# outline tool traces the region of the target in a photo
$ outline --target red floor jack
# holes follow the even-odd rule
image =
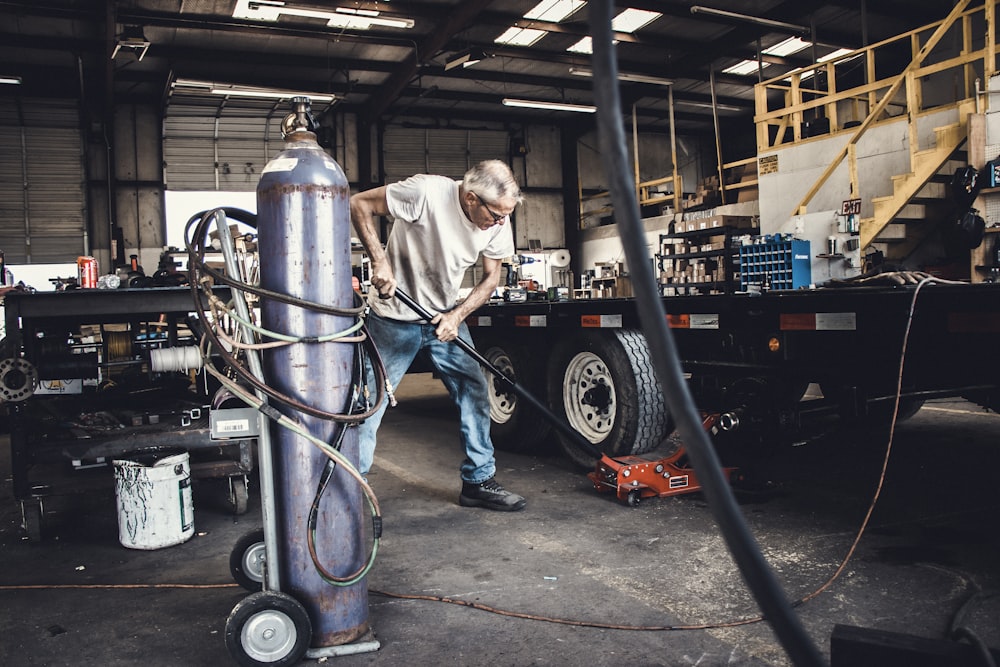
[[[597,460],[595,470],[587,474],[598,492],[615,491],[618,499],[634,507],[644,498],[672,496],[699,491],[701,486],[693,469],[686,465],[686,452],[682,447],[669,456],[658,460],[634,456],[612,458],[599,450],[566,422],[553,413],[530,393],[507,376],[462,338],[453,341],[487,370],[504,383],[520,398],[524,400],[546,417],[551,424]],[[734,413],[703,415],[703,427],[712,434],[720,430],[733,430],[739,422]],[[397,288],[395,296],[418,315],[429,321],[435,316],[415,302],[412,298]],[[735,474],[736,468],[723,468],[731,481]]]
[[[687,465],[685,448],[681,447],[674,453],[662,459],[649,459],[638,456],[611,457],[602,455],[594,471],[587,474],[598,492],[614,491],[618,499],[634,507],[644,498],[673,496],[699,491],[701,486],[694,469]],[[703,416],[703,428],[711,433],[732,428],[721,429],[720,424],[734,424],[732,415],[709,414]],[[734,479],[737,468],[727,467],[722,469],[730,481]]]

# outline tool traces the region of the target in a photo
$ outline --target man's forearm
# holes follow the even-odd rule
[[[454,310],[460,315],[463,320],[488,301],[496,289],[499,282],[499,275],[487,276],[474,287],[467,296]]]

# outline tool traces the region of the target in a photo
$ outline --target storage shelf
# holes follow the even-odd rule
[[[793,239],[785,241],[770,241],[741,246],[739,252],[740,289],[744,291],[751,285],[766,285],[773,290],[792,289],[808,286],[811,282],[810,241]]]

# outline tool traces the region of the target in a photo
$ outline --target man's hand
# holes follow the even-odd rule
[[[386,299],[394,296],[397,285],[392,269],[387,261],[372,263],[372,274],[370,280],[372,286],[378,291],[380,298]]]
[[[461,315],[453,311],[445,313],[438,313],[430,322],[436,325],[435,333],[439,341],[444,342],[452,341],[458,338],[458,329],[462,322]]]

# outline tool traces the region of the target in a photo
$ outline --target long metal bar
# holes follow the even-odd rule
[[[259,430],[258,441],[258,471],[260,479],[260,490],[265,548],[265,566],[263,585],[265,591],[281,591],[278,542],[276,519],[274,476],[274,466],[269,424],[266,416],[258,411]],[[235,247],[228,225],[225,213],[221,210],[216,210],[215,219],[227,272],[234,279],[241,280],[235,252]],[[237,314],[245,321],[251,321],[245,296],[241,290],[234,289],[231,294]],[[259,353],[252,349],[246,349],[248,368],[259,379],[264,380],[263,369]],[[245,324],[240,326],[248,341],[253,340],[254,332]],[[267,403],[267,395],[257,389],[257,397]]]
[[[456,338],[453,342],[468,354],[493,375],[502,381],[520,398],[524,400],[545,417],[555,427],[562,433],[571,439],[576,445],[596,459],[601,459],[605,455],[565,421],[556,415],[528,391],[506,375],[481,354],[468,342],[460,338]],[[411,297],[397,287],[395,297],[421,317],[429,321],[435,316],[416,302]]]

